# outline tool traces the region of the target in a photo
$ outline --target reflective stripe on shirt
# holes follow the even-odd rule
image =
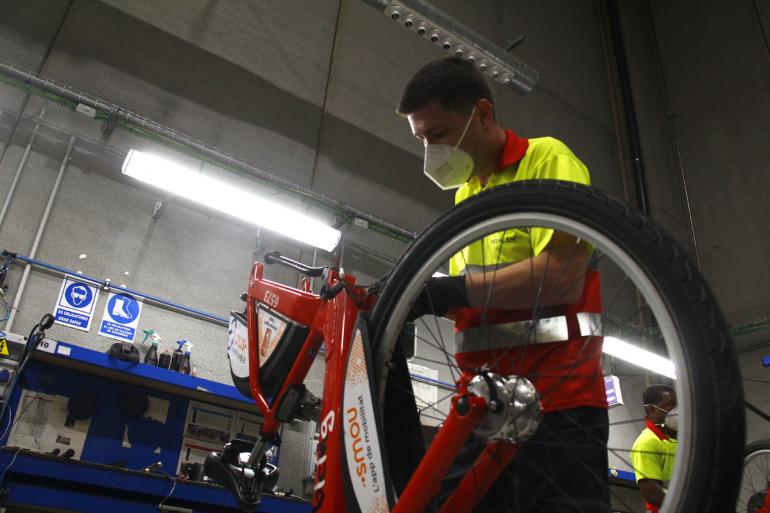
[[[456,340],[458,351],[463,352],[494,349],[538,343],[564,342],[569,339],[567,316],[564,315],[540,319],[536,322],[530,320],[497,324],[485,324],[457,333]],[[580,312],[576,314],[580,329],[580,336],[600,336],[602,332],[602,315],[597,313]]]

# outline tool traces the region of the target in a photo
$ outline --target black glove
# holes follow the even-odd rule
[[[431,314],[429,315],[441,316],[445,315],[450,307],[469,307],[464,276],[451,277],[447,276],[445,277],[432,277],[424,286],[408,315],[407,320],[412,321],[424,315]]]

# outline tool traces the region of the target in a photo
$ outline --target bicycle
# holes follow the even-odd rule
[[[317,420],[320,424],[313,512],[418,512],[440,507],[442,512],[469,512],[501,476],[511,474],[508,465],[533,432],[544,429],[550,395],[580,377],[572,372],[589,358],[588,350],[624,337],[652,347],[672,360],[680,404],[679,453],[663,512],[723,512],[734,506],[738,486],[744,422],[739,370],[725,321],[703,278],[681,250],[657,225],[636,211],[596,189],[562,181],[519,182],[491,190],[459,204],[432,224],[407,250],[390,273],[373,287],[363,287],[340,269],[309,267],[271,252],[264,261],[291,267],[307,277],[323,277],[321,293],[313,294],[306,278],[299,290],[264,279],[264,264],[256,262],[251,271],[244,318],[234,315],[228,352],[235,386],[254,399],[265,419],[257,444],[235,440],[206,460],[205,473],[234,492],[244,512],[256,510],[264,483],[275,479],[277,470],[266,465],[263,455],[268,444],[279,444],[278,425],[294,419]],[[507,237],[529,237],[537,227],[554,231],[589,256],[584,274],[571,286],[582,287],[590,270],[598,270],[602,278],[603,314],[574,317],[560,297],[550,297],[546,287],[539,287],[527,312],[506,310],[496,278],[503,270],[473,276],[484,280],[485,299],[482,307],[452,310],[450,318],[472,319],[489,358],[483,365],[468,365],[445,336],[446,322],[430,315],[415,320],[415,337],[423,358],[437,368],[440,380],[454,384],[446,396],[427,402],[414,399],[402,350],[405,323],[426,281],[437,272],[449,273],[445,263],[470,245],[496,239],[504,243]],[[519,377],[502,372],[513,359],[527,361],[525,356],[562,347],[564,333],[577,330],[581,350],[574,355],[575,368],[535,367]],[[482,444],[482,452],[452,491],[443,479],[459,453],[469,441]],[[326,371],[322,401],[309,393],[302,382],[322,345],[325,351]],[[560,279],[568,262],[546,262],[540,284],[547,275]],[[488,333],[503,329],[510,343],[508,347],[493,346]],[[628,463],[629,447],[607,447],[608,456]],[[574,455],[569,443],[557,448],[565,459]],[[541,387],[555,371],[560,378],[550,380],[551,391]],[[565,496],[564,503],[577,504],[574,497]],[[703,483],[720,483],[718,488],[703,487]],[[500,509],[513,510],[513,504],[500,504]],[[396,397],[401,408],[392,409]]]
[[[770,439],[755,441],[747,445],[744,452],[741,488],[736,505],[736,513],[770,513]],[[770,416],[756,406],[746,401],[747,408],[765,420],[770,422]],[[764,357],[762,366],[770,368],[770,357]]]

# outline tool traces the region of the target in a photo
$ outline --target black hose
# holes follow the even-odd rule
[[[745,404],[746,408],[753,412],[765,420],[769,422],[770,422],[770,415],[769,415],[748,401],[745,401]]]

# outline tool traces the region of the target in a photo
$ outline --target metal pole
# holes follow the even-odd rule
[[[30,253],[30,258],[34,258],[46,226],[53,204],[55,200],[65,171],[69,162],[71,153],[75,140],[75,136],[71,136],[67,148],[65,155],[61,163],[56,180],[49,196],[48,202],[45,209]],[[6,331],[12,331],[13,324],[29,275],[32,266],[28,264],[25,267],[19,286],[15,295],[13,303],[6,326]]]
[[[312,267],[316,267],[317,263],[318,249],[314,248],[313,252],[312,261]],[[311,284],[311,291],[315,291],[315,277],[312,277],[310,282]]]
[[[36,123],[15,174],[1,211],[0,212],[0,228],[2,225],[12,199],[21,174],[25,166],[33,145],[36,139],[40,125],[40,122]],[[44,109],[40,112],[39,119],[43,118],[45,111]],[[10,145],[10,139],[8,144]]]

